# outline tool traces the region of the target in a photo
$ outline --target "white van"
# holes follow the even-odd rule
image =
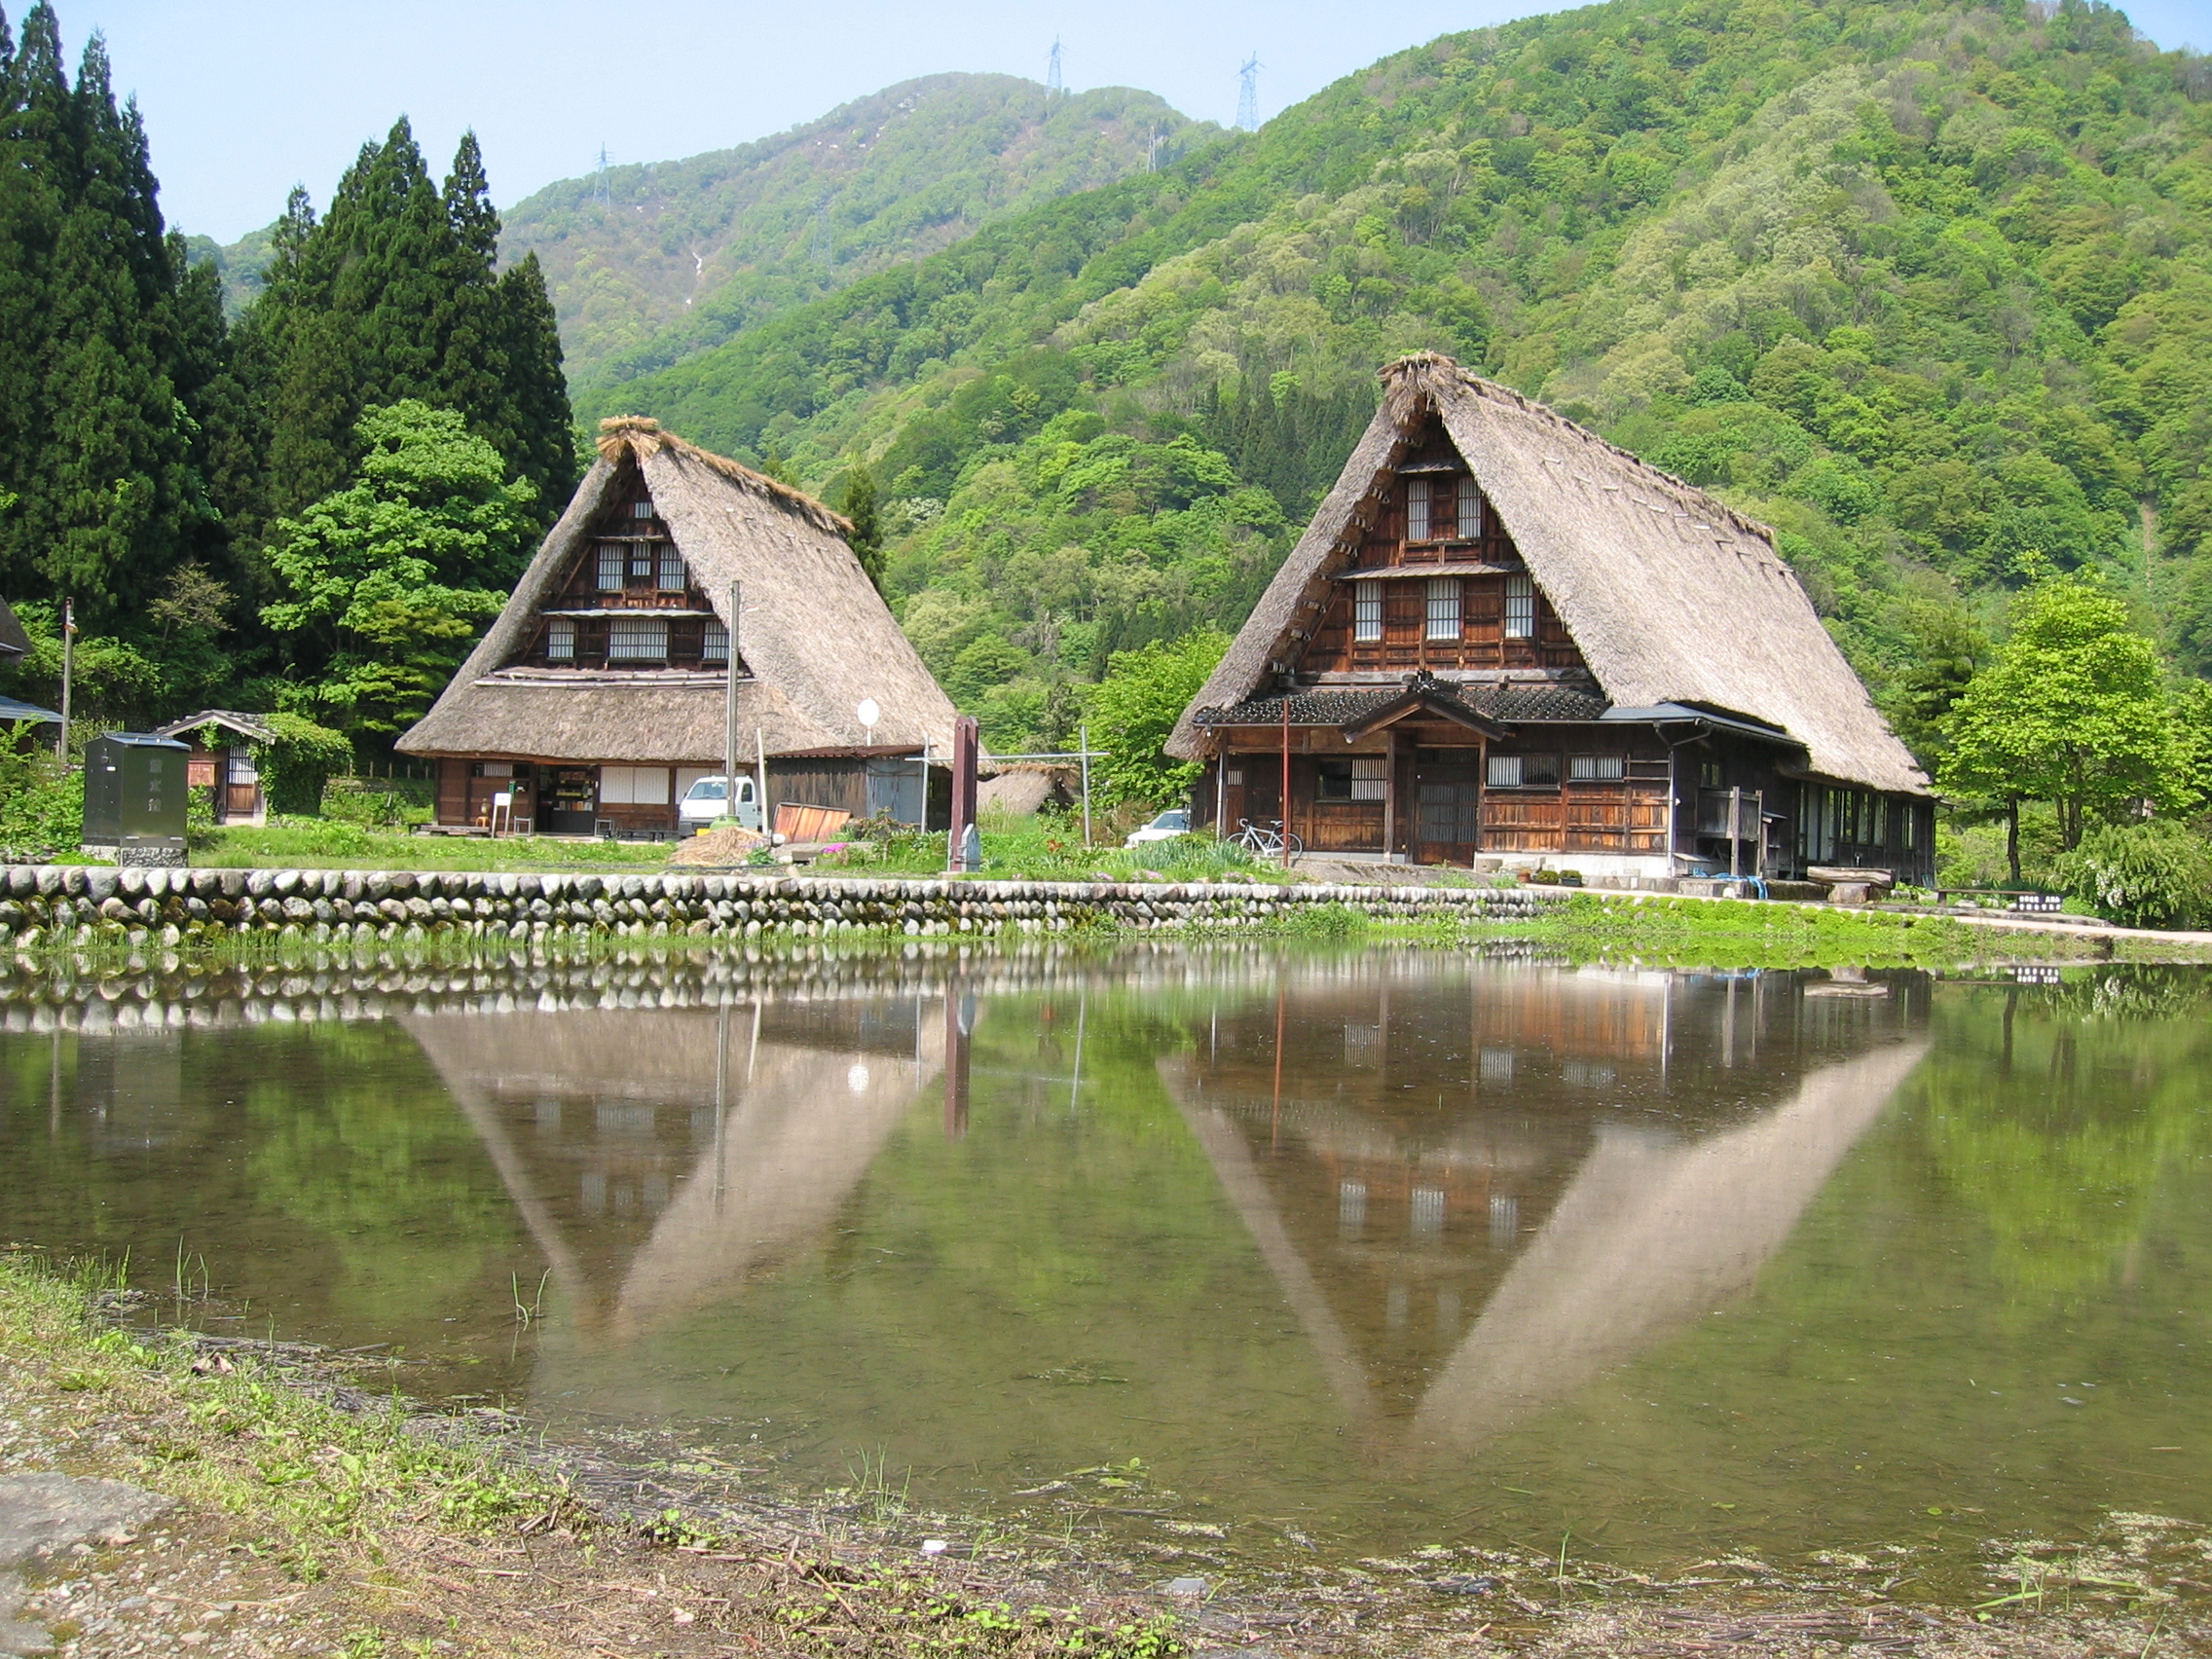
[[[695,780],[679,803],[679,839],[688,838],[710,828],[719,819],[734,817],[742,828],[756,831],[762,830],[762,818],[755,776],[740,773],[736,781],[736,797],[734,805],[728,801],[727,780],[721,775],[709,775]]]

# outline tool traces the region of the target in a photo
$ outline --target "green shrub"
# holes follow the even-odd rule
[[[82,841],[83,791],[81,779],[62,772],[50,750],[38,746],[41,731],[25,723],[0,728],[0,856],[22,861],[47,861],[61,853],[74,853]]]
[[[2058,874],[2069,892],[2111,919],[2129,926],[2186,928],[2212,922],[2212,844],[2184,825],[2168,818],[2098,827],[2087,831],[2077,849],[2058,860]]]

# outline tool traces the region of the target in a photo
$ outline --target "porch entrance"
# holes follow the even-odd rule
[[[1414,862],[1421,864],[1471,865],[1480,848],[1482,782],[1481,751],[1476,749],[1425,749],[1415,752]]]

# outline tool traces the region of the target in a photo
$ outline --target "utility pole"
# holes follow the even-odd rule
[[[1263,67],[1255,52],[1239,69],[1240,87],[1235,127],[1245,130],[1256,130],[1259,124],[1256,74]]]
[[[739,741],[737,679],[739,622],[742,611],[742,582],[732,581],[729,588],[726,648],[724,809],[720,816],[735,821],[737,796],[737,763]]]
[[[60,727],[57,739],[57,761],[64,772],[68,769],[69,754],[69,735],[73,682],[73,642],[76,629],[74,621],[73,599],[65,596],[62,610],[63,656],[61,689]]]

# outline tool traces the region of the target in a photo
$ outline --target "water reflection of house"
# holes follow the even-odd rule
[[[491,1020],[463,1015],[411,1015],[406,1022],[480,1137],[582,1328],[624,1340],[741,1289],[746,1280],[817,1240],[938,1065],[939,1042],[901,1006],[846,1005],[829,1021],[814,1004],[743,1005],[719,1012],[619,1010],[515,1014]]]
[[[1279,997],[1217,1018],[1205,1052],[1163,1059],[1162,1077],[1320,1354],[1348,1409],[1361,1418],[1418,1419],[1417,1436],[1475,1439],[1657,1341],[1690,1304],[1746,1283],[1916,1059],[1914,997],[1877,1005],[1805,1001],[1792,976],[1725,977],[1604,971],[1482,972],[1457,980],[1380,969],[1367,984],[1288,984]]]

